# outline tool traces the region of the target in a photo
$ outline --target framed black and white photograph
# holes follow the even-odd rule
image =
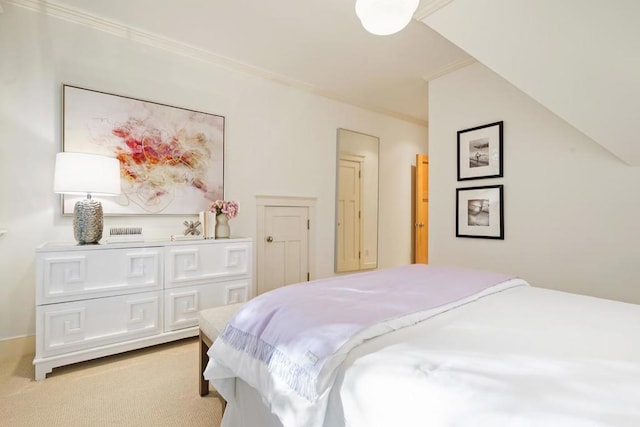
[[[459,181],[483,178],[503,177],[503,121],[493,123],[459,131],[457,133],[457,148],[458,162],[457,169],[458,173],[457,180]]]
[[[495,239],[504,239],[504,230],[503,185],[488,186],[464,188],[457,188],[456,207],[457,220],[456,225],[456,237],[465,237]]]

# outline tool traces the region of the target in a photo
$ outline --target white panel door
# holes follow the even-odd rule
[[[264,248],[264,277],[258,289],[258,294],[286,285],[308,280],[308,226],[309,215],[307,207],[265,206],[264,229],[265,238],[262,244]]]
[[[344,159],[340,159],[339,164],[339,179],[337,217],[337,224],[336,267],[339,272],[358,270],[360,267],[360,253],[361,249],[360,240],[360,172],[361,166],[359,162]]]

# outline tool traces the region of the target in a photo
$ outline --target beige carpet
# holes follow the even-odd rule
[[[0,426],[219,426],[222,408],[221,403],[214,390],[206,398],[198,395],[198,341],[196,337],[171,343],[55,369],[42,381],[34,381],[33,355],[0,364]]]

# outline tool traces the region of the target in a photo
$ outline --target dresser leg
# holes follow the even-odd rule
[[[43,380],[46,378],[46,374],[50,373],[52,370],[52,368],[47,366],[43,366],[42,364],[35,364],[35,380],[38,381]]]

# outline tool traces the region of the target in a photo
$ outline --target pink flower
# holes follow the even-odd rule
[[[239,209],[238,203],[234,201],[230,201],[216,200],[210,206],[210,211],[216,215],[225,214],[229,219],[233,219],[237,216]]]

